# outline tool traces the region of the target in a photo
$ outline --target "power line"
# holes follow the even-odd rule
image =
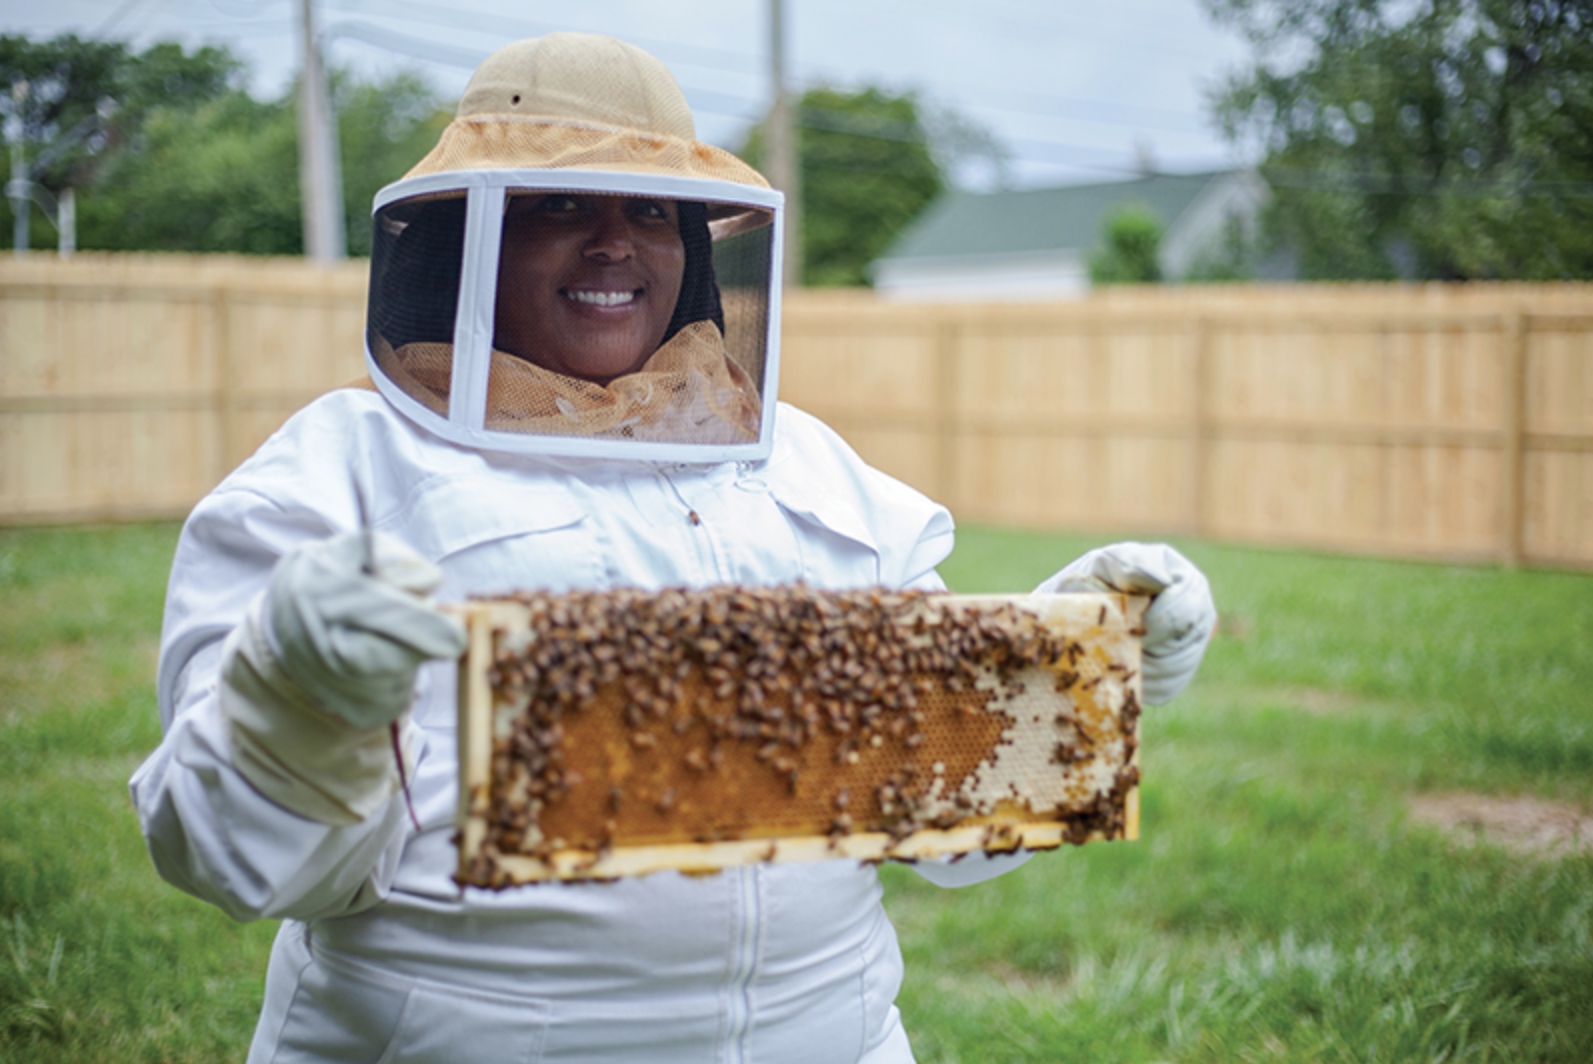
[[[341,21],[327,26],[320,35],[323,40],[346,39],[356,40],[383,50],[465,69],[474,69],[490,53],[486,50],[456,47],[433,40],[417,38],[386,29],[371,23],[355,21]]]
[[[473,70],[488,53],[409,36],[362,21],[341,21],[325,28],[323,38],[351,39],[387,51]],[[805,106],[800,109],[797,124],[801,128],[900,143],[926,143],[923,130],[908,123],[858,115],[833,109]],[[730,117],[751,124],[763,119],[761,100],[683,85],[694,112]],[[1003,138],[1001,146],[1036,149],[1044,153],[1065,152],[1075,156],[1115,156],[1119,150],[1039,138]],[[1140,172],[1139,167],[1123,163],[1069,159],[1065,161],[1022,154],[1011,161],[1018,163],[1065,167],[1131,175]]]
[[[1204,51],[1171,43],[1170,39],[1153,31],[1147,32],[1143,23],[1134,27],[1132,41],[1125,41],[1121,35],[1108,32],[1112,28],[1099,20],[1081,19],[1076,10],[1048,0],[1046,14],[1063,14],[1067,24],[1040,23],[1040,28],[1064,34],[1071,40],[1089,44],[1092,50],[1102,50],[1139,55],[1149,52],[1168,56],[1185,57],[1204,53]],[[990,0],[981,0],[978,17],[981,24],[1002,26],[1021,35],[1019,39],[1027,43],[1034,40],[1037,26],[1034,22],[993,12]],[[912,8],[912,18],[921,20],[926,0],[907,0],[899,5]],[[1081,34],[1077,29],[1081,21],[1093,23],[1101,32]],[[959,12],[968,10],[968,6],[960,0],[954,0]]]
[[[972,105],[982,109],[1055,118],[1059,108],[1101,110],[1116,114],[1122,120],[1092,116],[1069,116],[1072,120],[1125,128],[1153,128],[1174,132],[1188,128],[1166,122],[1200,117],[1192,111],[1022,91],[1004,87],[936,79],[936,93],[955,88],[1010,102]],[[565,25],[527,20],[437,5],[420,0],[387,0],[379,17],[411,20],[458,29],[462,26],[508,36],[530,36],[566,29]],[[703,66],[710,71],[740,75],[762,73],[754,58],[745,53],[702,47],[680,42],[627,36],[628,40],[651,50],[668,53],[674,61]],[[803,82],[810,84],[854,80],[852,72],[803,63]],[[338,4],[341,10],[364,13],[368,6],[361,0]],[[371,25],[373,32],[387,32]]]
[[[1544,181],[1528,179],[1468,178],[1444,178],[1435,180],[1424,175],[1411,173],[1378,173],[1322,170],[1268,166],[1264,164],[1257,170],[1271,186],[1311,191],[1380,195],[1398,195],[1429,198],[1445,195],[1480,197],[1503,194],[1529,197],[1572,196],[1593,196],[1593,181]]]
[[[487,50],[444,44],[433,39],[413,36],[362,20],[342,20],[325,28],[323,38],[352,40],[386,51],[472,71],[487,54]],[[1117,158],[1120,149],[1096,147],[1038,137],[1000,138],[1000,146],[1025,152],[1008,160],[1015,164],[1071,168],[1117,174],[1141,173],[1139,166],[1100,158]],[[797,124],[803,128],[905,143],[924,142],[923,131],[904,124],[829,109],[803,107]],[[762,98],[711,90],[686,83],[682,85],[695,112],[726,117],[751,125],[762,119],[768,103]],[[418,0],[406,0],[400,6],[430,22],[444,10]],[[490,20],[516,32],[544,31],[551,27],[515,19],[494,17]],[[1032,100],[1088,105],[1091,101],[1017,93]],[[450,23],[457,26],[461,13],[456,10]],[[1147,108],[1151,113],[1176,114],[1161,109]],[[1056,152],[1067,153],[1067,160],[1057,160]],[[726,53],[698,50],[706,54],[721,55]],[[345,9],[363,6],[344,4]],[[1115,125],[1108,120],[1096,124]]]
[[[455,29],[468,28],[474,31],[516,39],[578,29],[566,24],[541,22],[416,0],[383,0],[381,12],[369,12],[364,0],[343,0],[338,9],[371,16],[413,20]],[[712,66],[730,62],[742,73],[762,74],[762,64],[745,53],[708,48],[684,42],[644,38],[627,34],[625,40],[651,51],[664,51],[676,57],[697,56],[699,64]]]
[[[144,0],[126,0],[90,34],[90,39],[104,39],[126,15],[141,4]]]

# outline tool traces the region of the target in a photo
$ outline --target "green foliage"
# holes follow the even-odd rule
[[[1416,793],[1459,790],[1560,799],[1586,812],[1593,804],[1593,717],[1583,693],[1593,681],[1593,576],[1440,566],[1181,543],[1211,579],[1224,621],[1195,685],[1171,706],[1148,709],[1142,720],[1142,839],[1134,844],[1095,845],[1037,858],[1021,871],[964,892],[937,891],[905,871],[887,868],[887,904],[901,932],[908,968],[901,1005],[920,1060],[946,1062],[1085,1059],[1102,1061],[1485,1060],[1582,1061],[1593,1025],[1593,856],[1527,859],[1493,847],[1458,845],[1409,820],[1404,805]],[[944,573],[957,591],[979,592],[1028,587],[1101,538],[963,528]]]
[[[12,96],[6,106],[20,109],[25,140],[33,146],[52,144],[85,121],[101,115],[100,136],[83,140],[61,152],[41,178],[53,190],[90,180],[97,163],[118,146],[134,141],[148,117],[157,110],[190,107],[229,92],[241,91],[243,64],[223,48],[205,45],[190,54],[174,43],[156,43],[140,54],[118,42],[87,41],[70,34],[39,43],[23,37],[0,35],[0,83],[9,94],[19,82],[27,86],[20,103]]]
[[[809,90],[801,97],[796,138],[801,181],[803,283],[818,286],[867,284],[866,268],[942,189],[946,182],[922,119],[920,105],[912,94],[893,95],[873,87],[854,92],[822,87]],[[762,127],[754,129],[741,153],[753,166],[761,166],[764,150]],[[965,145],[976,139],[968,128],[946,121],[946,129],[956,128],[956,144]]]
[[[348,249],[351,255],[369,255],[371,246],[371,208],[375,194],[384,186],[400,178],[434,146],[452,114],[440,106],[436,94],[421,76],[401,71],[377,82],[356,82],[342,75],[334,79],[332,96],[338,117]]]
[[[86,42],[67,36],[43,42],[0,36],[0,77],[29,77],[27,140],[33,153],[54,142],[106,99],[116,103],[102,134],[67,152],[41,176],[54,194],[69,186],[78,190],[78,246],[85,249],[299,254],[302,250],[301,200],[298,188],[297,113],[294,94],[267,103],[251,98],[242,87],[243,64],[224,49],[206,46],[189,53],[175,43],[158,43],[138,54],[121,44]],[[334,75],[332,95],[339,122],[348,248],[353,255],[369,253],[371,204],[375,191],[399,177],[431,147],[447,118],[431,88],[415,74],[399,72],[371,84]],[[36,239],[54,242],[47,226],[35,225]],[[9,227],[9,206],[0,217]]]
[[[242,1058],[258,1006],[272,927],[235,925],[221,913],[157,881],[127,797],[127,778],[160,739],[153,689],[155,647],[165,583],[178,531],[173,525],[0,532],[0,691],[0,916],[0,1062],[152,1061],[195,1062]]]
[[[259,102],[238,91],[189,108],[160,108],[146,121],[137,150],[117,154],[92,192],[80,197],[80,247],[110,250],[148,250],[293,254],[302,248],[295,121],[290,108]]]
[[[1255,241],[1239,218],[1231,216],[1226,219],[1221,237],[1197,256],[1180,280],[1190,283],[1229,283],[1254,281],[1257,274],[1258,249]]]
[[[964,891],[940,891],[899,866],[881,870],[908,966],[900,1002],[917,1057],[928,1064],[1023,1061],[1528,1061],[1581,1064],[1593,1039],[1593,856],[1522,857],[1489,845],[1459,845],[1408,818],[1406,800],[1429,790],[1537,796],[1593,808],[1593,655],[1593,575],[1413,564],[1181,542],[1211,579],[1224,621],[1195,685],[1171,706],[1150,708],[1142,719],[1142,839],[1039,855],[1021,871]],[[178,529],[165,526],[0,531],[0,913],[0,1062],[241,1060],[256,1019],[272,926],[237,924],[156,879],[127,801],[126,778],[160,738],[151,688],[162,592]],[[968,528],[942,572],[960,592],[1031,588],[1065,561],[1106,538]]]
[[[138,54],[119,42],[86,41],[69,34],[38,42],[15,36],[0,36],[0,86],[9,91],[26,84],[21,100],[8,92],[7,112],[18,116],[31,160],[47,149],[55,156],[33,177],[54,197],[67,187],[87,191],[100,180],[107,162],[126,152],[138,150],[147,123],[160,112],[185,109],[227,93],[241,93],[242,64],[224,49],[206,46],[190,54],[174,43],[158,43]],[[54,232],[35,209],[32,220],[32,239],[54,244]],[[8,199],[0,210],[6,231],[10,232],[11,206]]]
[[[1213,99],[1229,138],[1265,152],[1262,172],[1277,193],[1268,220],[1273,237],[1296,252],[1304,275],[1319,279],[1414,277],[1429,279],[1499,278],[1533,280],[1593,277],[1593,56],[1593,3],[1580,0],[1203,0],[1214,17],[1243,33],[1259,56],[1252,69],[1232,77]]]
[[[1096,285],[1144,283],[1154,283],[1163,280],[1158,258],[1163,231],[1162,224],[1154,211],[1142,205],[1128,205],[1114,211],[1104,223],[1103,246],[1091,255],[1089,269],[1091,281]]]

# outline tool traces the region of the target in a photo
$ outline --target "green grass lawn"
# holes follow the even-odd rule
[[[1142,839],[1041,855],[1019,872],[967,891],[939,891],[900,867],[883,870],[909,968],[900,1004],[921,1061],[1589,1061],[1593,1051],[1593,856],[1524,856],[1501,845],[1457,843],[1408,815],[1407,801],[1421,794],[1465,792],[1593,806],[1593,576],[1381,562],[1190,543],[1184,547],[1211,577],[1225,621],[1198,681],[1179,701],[1144,716]],[[208,1061],[240,1058],[253,1026],[272,926],[240,926],[159,882],[149,865],[126,794],[126,778],[160,737],[152,691],[162,592],[177,529],[166,526],[0,531],[0,1061]],[[944,573],[958,591],[1022,590],[1099,540],[969,528]]]

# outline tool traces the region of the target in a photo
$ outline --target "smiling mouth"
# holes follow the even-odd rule
[[[640,289],[617,291],[604,291],[565,289],[562,294],[569,300],[584,305],[602,307],[615,307],[627,305],[635,301],[642,294]]]

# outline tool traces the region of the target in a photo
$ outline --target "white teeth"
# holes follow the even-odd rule
[[[591,305],[609,307],[624,305],[634,301],[636,294],[634,290],[606,292],[581,290],[567,290],[565,295],[575,302]]]

